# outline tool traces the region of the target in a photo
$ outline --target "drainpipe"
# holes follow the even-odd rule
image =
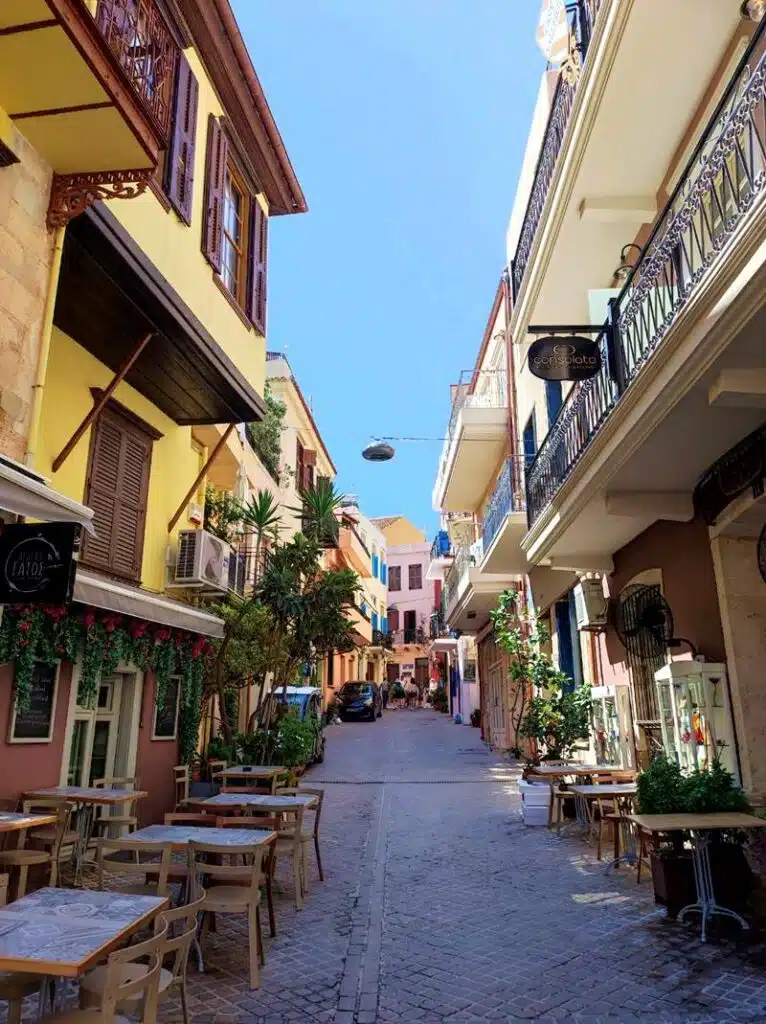
[[[42,325],[35,380],[33,387],[31,411],[25,462],[31,468],[35,467],[39,437],[42,406],[49,359],[54,313],[60,274],[65,233],[65,227],[60,227],[55,230],[51,263],[48,278],[48,285]]]

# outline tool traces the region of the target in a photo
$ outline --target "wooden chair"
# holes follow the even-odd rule
[[[65,840],[68,845],[79,840],[79,834],[71,832],[69,828],[72,811],[72,807],[62,802],[56,808],[57,821],[50,837],[49,849],[29,849],[22,845],[12,850],[0,850],[0,864],[18,870],[16,885],[16,900],[25,895],[29,868],[42,865],[50,865],[48,885],[55,887],[58,881],[59,865]],[[19,843],[24,844],[25,833],[21,832]],[[36,838],[34,832],[31,837]]]
[[[118,1014],[118,1007],[129,1004],[136,1006],[142,1024],[156,1024],[163,950],[167,934],[167,924],[150,939],[110,954],[105,969],[105,978],[98,1008],[82,1009],[44,1017],[44,1024],[132,1024],[127,1018]],[[149,959],[147,964],[138,963],[143,958]]]
[[[21,1024],[22,1019],[23,1001],[25,997],[39,993],[42,977],[37,975],[8,972],[0,972],[0,1002],[8,1002],[6,1024]],[[0,906],[6,906],[7,900],[9,877],[6,873],[0,876]]]
[[[161,966],[158,988],[159,1002],[179,989],[184,1024],[190,1024],[187,997],[187,969],[189,953],[197,931],[197,916],[204,900],[204,891],[195,901],[175,909],[162,912],[157,919],[156,934],[165,936],[159,951],[162,965],[168,956],[174,957],[170,969]],[[100,966],[87,974],[80,982],[80,1005],[84,1008],[98,1005],[103,997],[103,993],[107,983],[108,967]],[[120,974],[120,983],[134,981],[148,969],[144,964],[123,964]],[[136,1010],[137,996],[121,1004],[118,1008],[127,1012]]]
[[[121,805],[118,810],[105,806],[101,813],[94,821],[94,836],[99,837],[109,837],[109,828],[127,829],[128,834],[136,831],[138,826],[137,809],[137,798],[128,803]],[[94,788],[111,788],[137,791],[140,787],[138,778],[132,777],[105,777],[99,779],[95,779],[93,784]],[[120,836],[125,834],[121,831]]]
[[[164,814],[164,825],[184,825],[206,827],[214,828],[216,824],[216,816],[213,812],[212,814],[189,812],[172,812]]]
[[[319,841],[319,829],[325,791],[319,788],[302,787],[298,788],[289,788],[285,787],[279,792],[286,795],[310,795],[316,798],[318,805],[314,808],[306,808],[304,813],[313,814],[313,821],[310,827],[303,829],[302,834],[305,891],[309,892],[309,872],[310,850],[313,843],[319,878],[322,883],[324,878]]]
[[[217,828],[231,828],[262,829],[278,832],[282,820],[277,816],[254,816],[250,815],[245,817],[235,817],[229,816],[217,818]],[[269,920],[270,934],[273,939],[277,934],[273,884],[275,849],[273,842],[269,847],[267,856],[264,860],[262,885],[265,887]]]
[[[176,810],[184,807],[189,798],[190,784],[190,773],[188,765],[181,765],[173,767],[175,794],[175,806]]]
[[[248,795],[273,795],[274,790],[274,786],[247,787],[249,786],[238,786],[234,787],[221,787],[221,793],[225,794]]]
[[[138,895],[148,895],[167,896],[169,891],[168,886],[171,864],[171,846],[166,843],[149,843],[127,839],[102,839],[97,842],[98,889]],[[105,883],[105,872],[128,880],[129,884],[108,886]],[[124,854],[130,855],[123,859]]]
[[[215,782],[214,776],[220,773],[228,768],[228,763],[225,759],[209,759],[207,763],[208,771],[208,778],[210,782]]]
[[[296,909],[303,910],[303,897],[306,891],[303,852],[303,824],[304,806],[298,806],[285,810],[280,810],[277,816],[278,829],[271,866],[272,875],[275,871],[277,862],[280,857],[289,858],[292,863]],[[265,817],[254,807],[253,820],[257,822]]]
[[[260,924],[261,881],[263,877],[263,862],[265,851],[263,846],[254,849],[250,846],[224,847],[213,843],[209,844],[189,843],[192,898],[195,902],[201,898],[200,908],[205,917],[205,925],[209,914],[247,914],[249,947],[249,978],[251,990],[260,988],[260,965],[265,960]],[[215,863],[212,858],[221,859],[225,856],[245,858],[246,867]],[[202,895],[201,878],[206,879],[204,896]]]

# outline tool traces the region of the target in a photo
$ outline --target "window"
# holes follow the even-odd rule
[[[533,411],[524,427],[522,441],[525,466],[527,469],[533,462],[537,452],[537,444],[535,420],[535,415]]]
[[[228,166],[226,172],[223,209],[222,262],[221,277],[231,295],[240,305],[244,305],[244,297],[246,282],[246,231],[248,203],[244,187],[232,167]]]
[[[388,622],[391,632],[396,632],[400,629],[399,622],[399,613],[397,609],[390,608],[388,615]]]
[[[547,415],[549,428],[554,422],[557,416],[562,403],[562,386],[560,381],[546,381],[545,384]]]
[[[211,115],[209,125],[207,157],[205,213],[203,236],[203,251],[222,284],[237,306],[260,332],[265,335],[266,313],[266,268],[268,219],[256,196],[256,189],[247,183],[246,177],[231,154],[228,138],[217,118]]]
[[[155,704],[154,713],[154,723],[152,740],[176,740],[178,723],[181,686],[180,677],[171,677],[167,683],[164,702],[161,708]]]
[[[300,440],[296,440],[296,474],[295,479],[296,487],[300,492],[311,490],[314,485],[314,470],[316,462],[316,452],[303,447]]]
[[[371,617],[371,625],[373,631],[378,631],[379,619],[377,611],[373,611]]]
[[[371,569],[373,578],[378,578],[379,574],[379,561],[378,550],[374,545],[372,549],[371,564]]]
[[[414,643],[416,640],[417,624],[417,616],[415,610],[409,610],[404,612],[404,639],[405,643]]]
[[[408,568],[409,584],[409,590],[418,590],[422,589],[422,564],[410,564]]]
[[[22,713],[14,705],[11,716],[10,729],[8,743],[46,743],[52,740],[58,678],[58,665],[48,665],[36,661],[33,670],[30,691],[29,707]]]
[[[380,573],[380,579],[383,584],[387,585],[387,562],[381,562]]]
[[[101,413],[92,429],[88,472],[84,500],[93,509],[96,536],[87,535],[83,544],[82,560],[84,564],[133,581],[140,581],[150,472],[153,443],[161,435],[115,403],[110,403]]]
[[[388,589],[391,591],[401,591],[401,566],[391,566],[389,570],[389,580]]]

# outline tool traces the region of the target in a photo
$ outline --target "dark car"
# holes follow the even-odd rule
[[[382,715],[382,694],[378,684],[364,681],[349,681],[344,684],[338,694],[339,714],[342,720],[354,718],[366,719],[373,722]]]

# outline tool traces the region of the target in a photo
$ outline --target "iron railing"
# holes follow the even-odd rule
[[[526,497],[524,487],[524,460],[517,456],[513,456],[506,459],[490,499],[485,508],[483,520],[483,545],[486,552],[497,534],[507,514],[524,512],[526,508]]]
[[[441,530],[437,532],[433,542],[430,555],[432,561],[442,558],[450,557],[452,554],[452,544],[447,530]]]
[[[428,638],[424,629],[420,627],[416,628],[402,629],[392,631],[389,635],[393,644],[413,644],[424,645],[428,643]]]
[[[538,159],[528,202],[521,228],[515,254],[511,262],[511,277],[514,300],[518,296],[540,223],[571,112],[579,81],[579,74],[584,64],[596,16],[601,5],[601,0],[579,0],[567,7],[570,18],[570,32],[575,45],[574,58],[575,63],[563,68],[556,88]]]
[[[99,0],[96,15],[97,25],[165,141],[169,141],[174,82],[179,49],[155,0]]]
[[[598,376],[573,386],[527,472],[527,507],[530,527],[536,520],[574,468],[624,391],[631,386],[711,269],[721,259],[724,249],[766,188],[766,26],[764,22],[742,60],[619,296],[610,302],[610,315],[599,341],[603,364]]]
[[[443,590],[446,609],[453,603],[462,578],[469,568],[475,565],[476,561],[469,548],[461,546],[456,548],[454,561],[445,575]]]

